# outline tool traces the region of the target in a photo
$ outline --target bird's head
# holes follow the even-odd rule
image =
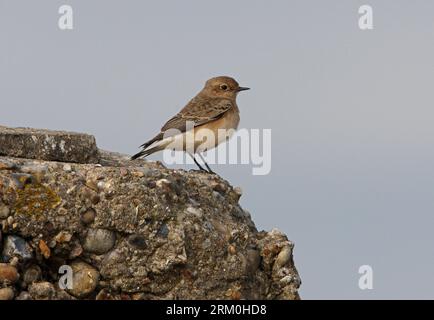
[[[230,99],[235,99],[237,95],[240,91],[249,90],[249,88],[245,87],[240,87],[237,81],[230,77],[224,76],[220,76],[218,77],[212,78],[207,81],[203,90],[201,91],[205,94],[212,97],[218,97]]]

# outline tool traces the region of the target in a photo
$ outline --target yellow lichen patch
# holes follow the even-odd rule
[[[30,177],[29,176],[21,175],[19,176],[16,177],[16,178],[20,183],[24,185],[25,184],[30,181]]]
[[[61,198],[51,189],[41,184],[37,183],[31,183],[25,185],[23,189],[16,190],[17,198],[15,203],[14,208],[17,213],[21,213],[34,215],[41,214],[50,210],[56,207],[61,202]]]

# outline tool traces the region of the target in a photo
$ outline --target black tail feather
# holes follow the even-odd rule
[[[157,146],[152,148],[144,150],[143,150],[136,154],[131,157],[131,160],[134,160],[142,157],[146,157],[151,154],[156,152],[162,150],[161,146]]]
[[[164,134],[160,133],[157,135],[152,139],[146,142],[140,146],[143,150],[136,154],[131,157],[131,160],[134,160],[141,157],[145,157],[157,151],[162,150],[157,146],[149,149],[145,149],[147,148],[155,142],[161,140]]]
[[[146,152],[144,150],[140,151],[140,152],[136,154],[131,157],[131,160],[134,160],[139,158],[143,156],[145,156]]]
[[[159,134],[155,136],[155,137],[148,141],[144,143],[139,147],[143,147],[141,148],[145,149],[153,143],[157,141],[162,139],[164,134],[160,133]]]

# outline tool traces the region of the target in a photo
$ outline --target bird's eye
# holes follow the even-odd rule
[[[221,84],[223,85],[220,85],[220,89],[225,90],[229,89],[227,88],[229,87],[225,84]]]

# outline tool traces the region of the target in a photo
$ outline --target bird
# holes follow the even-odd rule
[[[236,80],[228,76],[218,76],[207,80],[202,90],[193,98],[174,116],[167,121],[162,127],[159,133],[149,140],[141,145],[142,150],[130,158],[133,160],[140,158],[144,158],[156,152],[169,148],[176,151],[184,151],[192,157],[195,163],[201,171],[205,171],[209,173],[214,173],[204,159],[201,153],[212,149],[216,147],[221,143],[229,139],[230,137],[238,127],[240,119],[239,110],[236,102],[236,98],[239,92],[251,89],[249,88],[240,86]],[[203,137],[210,132],[215,135],[214,141],[204,141]],[[206,171],[196,159],[196,154],[198,154],[206,168]],[[187,139],[193,139],[191,144],[192,148],[188,147]]]

